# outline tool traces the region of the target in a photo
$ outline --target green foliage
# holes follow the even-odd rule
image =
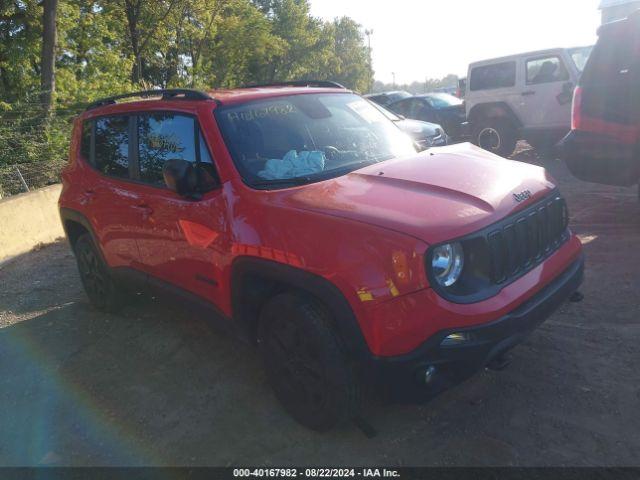
[[[56,91],[54,112],[49,119],[43,118],[39,101],[40,75],[40,54],[42,46],[42,2],[38,0],[0,0],[0,165],[66,158],[72,117],[89,101],[104,96],[145,88],[167,87],[224,88],[248,84],[301,79],[332,79],[363,93],[372,86],[373,73],[360,26],[347,17],[325,22],[311,16],[308,0],[59,0],[57,20],[58,38],[56,53]]]

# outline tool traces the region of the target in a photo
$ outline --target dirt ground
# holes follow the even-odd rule
[[[90,307],[82,290],[72,255],[64,241],[35,251],[0,268],[0,465],[285,465],[290,464],[373,465],[640,465],[640,228],[640,206],[635,189],[612,188],[580,182],[570,177],[559,161],[541,162],[554,173],[570,205],[573,228],[584,240],[588,263],[582,303],[565,305],[512,354],[512,364],[502,372],[486,371],[423,406],[376,406],[368,418],[379,433],[371,440],[354,426],[320,435],[300,427],[284,413],[271,392],[253,350],[211,329],[208,322],[179,306],[144,297],[118,315],[101,314]],[[533,152],[521,151],[517,159],[539,163]]]

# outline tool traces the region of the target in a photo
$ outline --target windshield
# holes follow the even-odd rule
[[[462,100],[452,95],[444,93],[436,93],[426,96],[425,98],[434,109],[439,109],[462,105]]]
[[[367,165],[397,157],[417,153],[411,139],[400,131],[395,125],[368,101],[354,94],[304,94],[287,96],[216,109],[215,115],[235,164],[246,183],[257,188],[281,188],[336,177]]]
[[[412,96],[411,94],[405,91],[394,91],[396,92],[391,92],[387,93],[387,96],[389,100],[389,103],[395,102]]]
[[[590,55],[593,48],[592,45],[588,47],[584,47],[569,49],[569,53],[576,67],[580,73],[582,73],[588,60]]]

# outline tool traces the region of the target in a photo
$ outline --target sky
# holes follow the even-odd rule
[[[372,29],[371,42],[375,79],[391,83],[395,71],[397,84],[423,81],[427,78],[441,78],[450,73],[465,77],[469,63],[500,56],[548,48],[581,46],[593,44],[597,40],[596,31],[600,23],[599,0],[364,0],[311,0],[312,15],[327,19],[349,15],[366,29]]]

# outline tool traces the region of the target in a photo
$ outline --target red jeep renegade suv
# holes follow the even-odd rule
[[[521,341],[579,287],[584,272],[581,244],[568,228],[567,207],[554,182],[542,168],[501,158],[468,144],[434,148],[418,154],[412,141],[368,101],[332,82],[302,82],[205,93],[188,90],[165,90],[113,97],[93,103],[75,122],[69,166],[64,170],[60,214],[90,301],[101,310],[114,311],[124,303],[132,281],[160,287],[210,308],[211,316],[257,344],[275,393],[290,414],[307,427],[322,430],[354,417],[364,392],[382,392],[393,399],[425,400],[472,374]],[[133,96],[149,98],[122,103],[115,100]]]

